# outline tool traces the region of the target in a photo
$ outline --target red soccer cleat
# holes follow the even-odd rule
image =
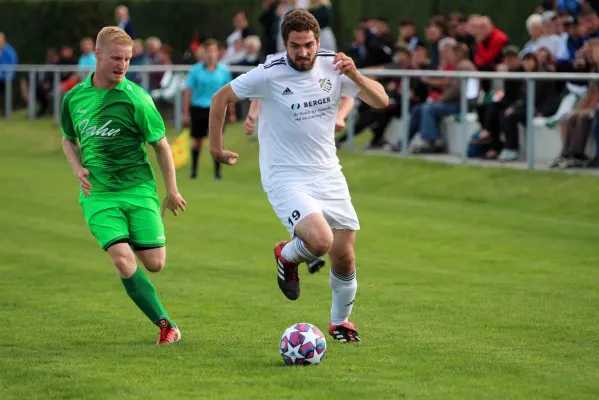
[[[300,295],[298,263],[287,262],[282,255],[282,251],[284,247],[288,242],[278,242],[274,249],[275,258],[277,265],[278,284],[281,290],[286,297],[291,300],[296,300]]]
[[[338,325],[329,324],[329,333],[333,338],[341,343],[361,343],[356,327],[353,323],[349,322],[345,322],[344,324]]]
[[[169,321],[165,319],[160,319],[158,325],[160,328],[160,335],[157,344],[159,345],[164,344],[168,344],[176,342],[181,339],[181,334],[178,328],[172,326]]]

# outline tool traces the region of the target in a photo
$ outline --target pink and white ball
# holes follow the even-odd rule
[[[326,351],[326,340],[322,332],[316,327],[308,323],[298,323],[286,329],[280,341],[279,351],[286,365],[315,365],[321,362],[325,355]]]

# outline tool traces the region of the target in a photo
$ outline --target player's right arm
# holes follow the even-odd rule
[[[211,106],[209,120],[209,128],[210,150],[212,156],[215,160],[228,165],[232,165],[237,162],[238,154],[223,149],[222,138],[222,133],[227,106],[246,98],[257,99],[266,99],[266,94],[267,88],[264,67],[261,65],[240,76],[222,88],[213,96]]]
[[[79,181],[85,196],[90,196],[89,190],[91,190],[92,186],[88,180],[89,173],[88,169],[84,168],[82,164],[82,157],[78,140],[74,128],[69,108],[70,96],[65,96],[62,103],[61,124],[63,137],[62,142],[63,151],[67,160],[75,175]]]

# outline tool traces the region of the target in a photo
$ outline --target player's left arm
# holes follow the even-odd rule
[[[380,83],[373,80],[360,74],[355,65],[353,59],[343,53],[338,53],[334,58],[333,63],[336,64],[335,70],[346,76],[356,85],[359,90],[357,94],[358,97],[372,107],[381,109],[387,107],[389,103],[389,97],[386,92],[384,87]]]
[[[340,103],[339,107],[336,121],[335,126],[335,131],[339,132],[344,130],[346,125],[345,121],[353,109],[354,105],[355,105],[355,101],[353,97],[342,97]]]
[[[158,162],[163,176],[166,190],[166,196],[163,202],[162,209],[162,217],[166,216],[166,210],[169,209],[176,217],[178,214],[178,209],[185,211],[186,202],[179,192],[177,186],[175,168],[171,148],[165,135],[166,129],[162,118],[155,106],[151,98],[148,96],[143,98],[136,104],[135,111],[135,120],[141,131],[145,140],[152,145],[156,153]]]

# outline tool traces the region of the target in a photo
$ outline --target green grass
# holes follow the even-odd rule
[[[105,253],[99,249],[86,227],[77,202],[77,183],[61,153],[59,132],[48,120],[31,122],[16,114],[11,122],[0,121],[0,277],[0,399],[140,398],[289,399],[586,399],[599,397],[599,220],[599,184],[593,176],[442,165],[415,160],[341,153],[342,161],[362,227],[357,240],[358,295],[352,318],[361,330],[362,346],[343,346],[328,341],[327,357],[319,367],[285,368],[278,353],[278,339],[287,326],[304,320],[325,330],[329,321],[330,294],[327,272],[302,276],[302,296],[297,302],[286,301],[277,286],[271,246],[287,236],[260,187],[256,143],[232,128],[225,142],[242,156],[237,166],[224,170],[224,182],[213,182],[208,154],[204,153],[199,181],[188,181],[185,167],[179,171],[179,186],[189,205],[188,212],[179,218],[167,217],[168,259],[166,270],[151,277],[166,307],[182,329],[183,341],[170,347],[156,347],[157,332],[128,299]]]

